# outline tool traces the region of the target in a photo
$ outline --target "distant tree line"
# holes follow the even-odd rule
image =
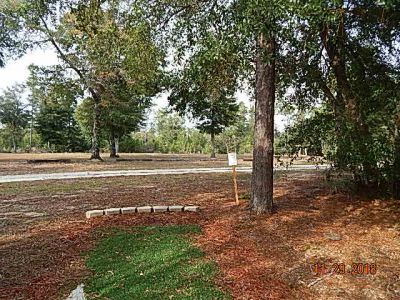
[[[61,69],[46,69],[30,66],[31,75],[26,85],[17,84],[5,90],[0,96],[0,152],[22,152],[39,151],[62,152],[80,152],[90,151],[91,147],[92,119],[91,109],[93,104],[89,98],[83,98],[82,90],[70,80],[62,75]],[[130,152],[189,153],[200,153],[204,154],[223,153],[230,151],[236,151],[242,153],[250,153],[252,149],[252,133],[254,122],[252,111],[241,102],[232,118],[232,125],[225,127],[216,134],[212,143],[210,133],[202,131],[202,124],[196,127],[186,125],[184,117],[167,109],[161,109],[155,112],[154,120],[149,124],[138,125],[136,111],[130,111],[132,106],[126,107],[124,111],[119,107],[109,108],[100,118],[100,148],[110,152],[111,156],[116,156],[120,152]],[[112,122],[112,116],[115,116],[115,123]],[[150,110],[142,113],[148,115]],[[42,76],[49,76],[49,80]]]
[[[230,151],[235,151],[239,153],[251,153],[252,149],[252,133],[254,125],[251,110],[249,110],[242,104],[235,119],[235,123],[216,136],[214,142],[214,147],[210,134],[204,132],[200,129],[186,126],[184,118],[177,113],[171,113],[166,110],[159,110],[156,115],[154,122],[149,129],[127,135],[120,143],[120,152],[150,152],[173,153],[200,153],[205,154],[222,153],[226,153]]]

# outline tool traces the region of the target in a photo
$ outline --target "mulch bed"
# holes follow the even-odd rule
[[[0,299],[62,299],[90,273],[85,267],[83,254],[92,248],[99,239],[107,233],[107,228],[143,225],[200,224],[204,231],[194,242],[218,263],[220,270],[217,282],[222,288],[229,291],[235,299],[396,299],[400,294],[400,206],[398,201],[358,198],[329,187],[322,180],[320,173],[309,173],[305,174],[298,173],[277,180],[274,194],[277,210],[275,214],[258,216],[249,212],[245,200],[239,207],[233,204],[231,179],[227,174],[145,177],[137,179],[119,178],[112,181],[103,178],[104,190],[80,190],[77,199],[73,198],[73,193],[57,195],[52,194],[24,201],[30,210],[47,212],[47,216],[40,217],[31,222],[27,218],[12,222],[6,222],[5,234],[0,238]],[[187,213],[151,214],[104,217],[84,220],[84,210],[89,206],[109,207],[150,204],[196,204],[203,208],[200,213]],[[331,263],[342,262],[350,266],[352,262],[375,263],[378,267],[378,274],[365,276],[335,275],[321,277],[311,272],[310,265],[321,262]],[[9,213],[21,207],[19,202],[6,202],[27,196],[22,189],[19,196],[0,196],[0,204],[12,205],[3,208]],[[239,175],[239,190],[244,193],[249,191],[249,175]],[[32,185],[44,183],[26,183],[27,195]],[[73,205],[71,209],[66,208],[70,201]]]

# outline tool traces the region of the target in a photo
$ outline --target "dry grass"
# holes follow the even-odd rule
[[[187,168],[220,167],[227,167],[227,157],[223,154],[219,154],[216,159],[210,159],[209,155],[199,154],[171,154],[149,153],[142,154],[136,153],[120,153],[120,160],[110,159],[107,154],[103,154],[104,161],[89,161],[90,154],[86,153],[19,153],[15,154],[7,153],[0,153],[0,175],[7,175],[63,172],[88,171],[147,169]],[[250,167],[252,164],[252,155],[239,155],[238,160],[239,166],[245,166]],[[315,164],[312,162],[308,161],[308,157],[301,157],[293,162],[293,164]],[[51,160],[70,160],[67,162],[57,162],[27,163],[28,160]],[[288,158],[281,158],[282,162],[286,163],[291,160]],[[276,165],[280,163],[275,160]]]
[[[223,167],[227,166],[226,155],[218,155],[217,159],[211,159],[206,155],[200,155],[192,154],[188,155],[180,154],[141,154],[121,153],[120,157],[123,161],[108,158],[105,154],[103,157],[104,161],[89,161],[89,153],[54,153],[32,154],[12,154],[0,153],[0,175],[39,173],[69,172],[80,171],[124,170],[131,169],[156,169],[179,168]],[[43,159],[65,159],[70,161],[65,163],[51,162],[29,164],[27,160],[40,160]],[[252,162],[240,160],[241,165],[246,166],[250,166]]]

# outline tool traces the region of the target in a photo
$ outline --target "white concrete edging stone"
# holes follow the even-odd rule
[[[131,214],[136,213],[149,213],[156,212],[154,213],[163,212],[200,212],[200,206],[188,206],[174,205],[172,206],[152,206],[132,207],[114,208],[110,208],[102,210],[91,210],[86,212],[86,218],[90,218],[95,217],[106,215]]]

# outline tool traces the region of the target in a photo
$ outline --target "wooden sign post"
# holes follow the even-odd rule
[[[239,205],[238,187],[237,184],[237,173],[236,169],[237,163],[237,158],[236,153],[228,153],[228,165],[231,166],[232,166],[233,175],[233,179],[235,196],[236,204]]]

